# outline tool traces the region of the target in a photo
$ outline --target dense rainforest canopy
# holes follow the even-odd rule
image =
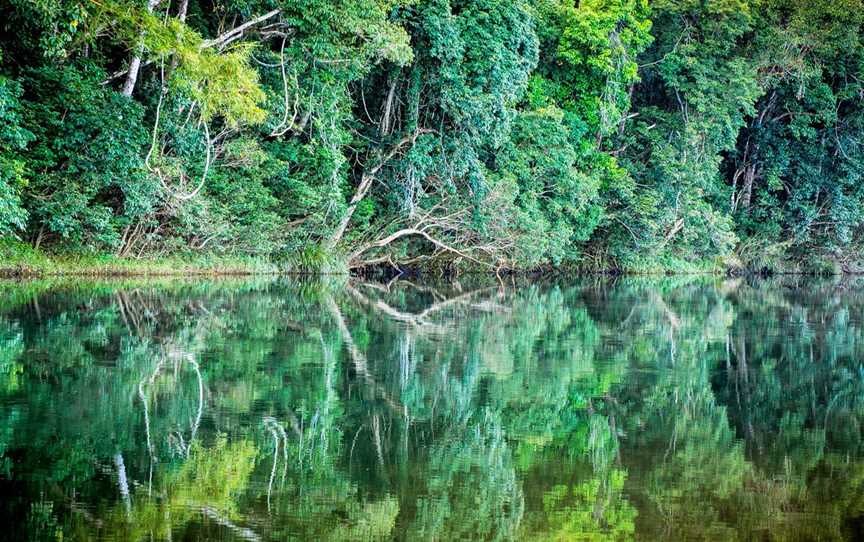
[[[775,266],[804,261],[850,270],[860,269],[864,224],[864,2],[856,0],[2,0],[0,8],[0,236],[38,249],[111,254],[129,259],[195,252],[291,260],[312,267],[380,264],[504,268],[569,267],[638,269],[696,266]]]

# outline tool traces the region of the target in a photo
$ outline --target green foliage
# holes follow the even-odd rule
[[[864,25],[859,2],[793,2],[789,3],[768,3],[759,22],[763,33],[753,46],[760,65],[765,96],[756,104],[757,113],[740,135],[730,174],[740,176],[735,209],[741,233],[765,243],[783,243],[791,256],[822,255],[851,271],[858,268],[857,251],[861,221],[861,147],[859,138],[862,122],[861,80],[854,73],[860,73],[864,54],[861,30]]]
[[[94,6],[72,0],[11,0],[2,7],[3,31],[16,42],[5,43],[3,48],[18,58],[36,63],[43,59],[54,60],[64,59],[72,53],[76,41],[80,36],[80,30],[87,22]]]
[[[221,0],[214,2],[15,0],[0,9],[0,234],[55,251],[77,251],[131,258],[164,257],[188,252],[312,262],[330,270],[379,265],[485,269],[558,267],[645,270],[747,267],[829,271],[864,269],[863,86],[862,0],[710,0],[540,0]]]
[[[20,79],[24,90],[22,124],[33,136],[32,143],[12,154],[25,163],[23,176],[27,182],[22,197],[35,232],[44,230],[42,235],[54,235],[63,243],[77,248],[103,250],[115,247],[119,240],[121,219],[132,219],[148,211],[153,206],[157,187],[144,175],[140,153],[146,141],[146,134],[141,125],[143,118],[142,107],[97,84],[103,73],[89,64],[55,69],[46,67],[27,71]],[[136,201],[137,205],[126,205],[126,201]],[[135,198],[125,198],[126,193]]]
[[[0,235],[13,233],[24,228],[28,213],[21,205],[20,194],[26,184],[25,173],[26,161],[20,158],[17,153],[36,137],[32,133],[22,126],[20,97],[23,91],[19,83],[13,80],[0,76]]]
[[[515,226],[519,239],[518,246],[521,253],[518,260],[529,267],[551,262],[555,264],[574,260],[579,257],[578,243],[586,241],[593,232],[602,215],[603,209],[597,200],[600,180],[579,170],[579,152],[570,141],[568,131],[562,123],[564,113],[553,105],[530,112],[522,113],[515,120],[509,144],[500,151],[497,166],[507,180],[511,178],[515,181],[516,203],[519,211]]]
[[[648,67],[634,93],[634,119],[619,136],[623,162],[639,184],[617,204],[616,221],[609,244],[624,262],[646,254],[657,257],[669,254],[686,259],[696,260],[730,254],[735,245],[734,224],[727,212],[727,188],[721,176],[722,155],[732,150],[738,132],[754,109],[753,104],[762,92],[757,79],[757,67],[752,60],[738,54],[739,44],[750,28],[751,15],[748,2],[659,2],[652,5],[655,40],[647,54]]]
[[[255,124],[263,121],[267,113],[258,106],[265,94],[258,84],[258,73],[249,66],[253,48],[249,45],[241,44],[221,53],[206,45],[199,34],[175,18],[165,20],[157,15],[137,10],[128,11],[128,6],[121,4],[108,4],[107,15],[117,18],[120,37],[135,46],[139,36],[143,36],[140,45],[153,61],[161,63],[164,71],[164,63],[170,58],[177,62],[177,68],[170,81],[177,91],[188,100],[198,104],[201,119],[207,123],[215,117],[222,117],[227,125],[234,128],[241,124]]]

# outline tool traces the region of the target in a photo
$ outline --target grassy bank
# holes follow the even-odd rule
[[[278,261],[255,257],[226,256],[211,254],[180,254],[155,258],[121,258],[107,254],[51,253],[33,249],[30,245],[14,241],[0,240],[0,276],[11,277],[37,277],[66,275],[87,276],[178,276],[201,275],[236,275],[339,272],[341,268],[336,261],[311,252],[297,255]]]
[[[260,257],[189,253],[152,258],[121,258],[110,254],[54,253],[34,249],[28,244],[12,240],[0,240],[0,277],[41,277],[64,276],[117,277],[295,274],[347,274],[347,267],[337,256],[324,254],[321,250],[311,249],[276,260]],[[860,267],[841,264],[830,258],[813,255],[808,261],[800,261],[777,257],[743,261],[737,258],[707,259],[694,262],[675,258],[634,258],[627,261],[610,262],[599,258],[587,260],[578,265],[561,268],[547,267],[531,270],[510,270],[518,273],[551,274],[617,273],[639,275],[678,274],[738,274],[763,273],[826,275],[861,274]],[[433,276],[449,275],[448,268],[434,265],[411,273]],[[487,273],[488,268],[470,268],[462,266],[460,274]],[[370,275],[377,275],[379,271],[387,275],[393,273],[392,267],[387,266],[376,271],[371,269]]]

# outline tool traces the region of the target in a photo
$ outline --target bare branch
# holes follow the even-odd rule
[[[204,40],[198,48],[203,49],[211,47],[221,47],[241,37],[246,30],[279,14],[282,9],[276,9],[271,11],[244,23],[239,26],[212,39]]]
[[[214,47],[223,48],[228,44],[243,36],[243,33],[251,27],[259,23],[272,18],[281,12],[281,9],[276,9],[249,21],[212,39],[202,41],[199,46],[199,50]],[[153,62],[152,60],[148,61],[142,61],[141,56],[136,54],[130,61],[129,66],[125,69],[115,72],[102,81],[100,85],[105,85],[116,79],[127,75],[127,80],[122,91],[125,95],[130,96],[137,80],[138,72],[141,68],[147,66]],[[153,8],[148,7],[150,12],[162,0],[156,0],[153,4]],[[184,17],[179,20],[183,21],[186,18],[184,13]],[[150,0],[152,4],[155,0]]]
[[[354,268],[361,267],[364,263],[357,260],[362,254],[373,248],[383,247],[388,245],[394,241],[403,237],[414,235],[422,237],[445,251],[453,253],[470,261],[491,268],[495,266],[477,259],[436,239],[425,231],[413,228],[407,228],[398,231],[382,239],[366,245],[353,253],[349,259],[349,265]]]
[[[359,202],[363,200],[367,194],[377,173],[391,160],[402,151],[402,148],[409,144],[413,145],[418,137],[423,134],[435,132],[430,129],[418,129],[413,133],[403,138],[391,147],[387,154],[377,161],[375,165],[366,171],[361,176],[361,181],[350,201],[348,208],[334,231],[331,235],[327,242],[328,248],[333,248],[341,239]]]

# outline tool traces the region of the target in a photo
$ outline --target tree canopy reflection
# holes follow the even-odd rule
[[[225,280],[206,282],[35,282],[0,286],[0,488],[5,498],[0,513],[15,538],[48,539],[401,540],[493,540],[752,539],[845,539],[858,533],[864,517],[864,468],[861,423],[864,418],[864,369],[861,365],[864,299],[849,282],[755,282],[690,277],[659,280],[594,278],[567,283],[441,284]]]

